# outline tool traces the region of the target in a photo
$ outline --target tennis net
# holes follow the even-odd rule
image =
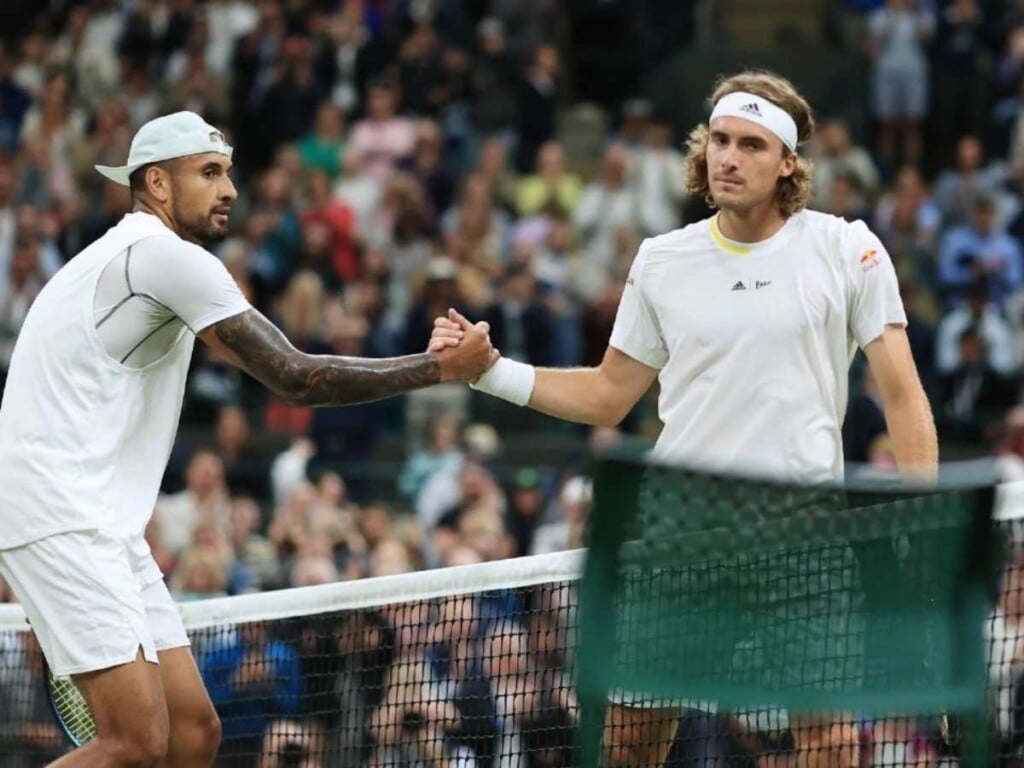
[[[578,584],[583,569],[583,551],[571,552],[254,595],[182,604],[181,608],[204,679],[223,721],[224,738],[217,766],[245,767],[438,766],[545,768],[573,765],[580,715],[574,682]],[[986,620],[990,690],[990,732],[1001,765],[1024,753],[1024,486],[1000,487],[997,515],[1015,550],[1001,584],[997,610]],[[0,605],[0,768],[41,765],[67,749],[47,709],[40,656],[19,608]],[[718,714],[711,705],[694,703],[673,726],[674,734],[667,765],[755,765],[753,750],[769,745],[782,756],[793,747],[784,710]],[[858,766],[955,765],[959,749],[956,722],[941,716],[856,719],[847,724],[859,750]]]

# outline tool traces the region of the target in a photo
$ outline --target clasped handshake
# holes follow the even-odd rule
[[[436,318],[427,351],[437,356],[440,362],[442,381],[464,381],[470,383],[475,382],[498,361],[500,354],[491,344],[488,323],[482,321],[474,324],[453,309],[450,309],[447,317]]]

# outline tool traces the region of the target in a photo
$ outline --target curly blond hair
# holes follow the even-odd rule
[[[788,80],[769,71],[750,70],[718,80],[710,100],[713,105],[728,94],[741,91],[755,94],[776,104],[793,118],[797,127],[798,145],[808,141],[814,133],[815,123],[808,103]],[[702,123],[692,130],[686,142],[685,182],[688,193],[703,198],[712,208],[717,207],[710,193],[706,157],[709,130],[707,123]],[[797,157],[796,167],[792,175],[778,179],[777,199],[781,212],[787,217],[806,207],[811,194],[812,163],[808,158]],[[784,157],[792,151],[783,145]]]

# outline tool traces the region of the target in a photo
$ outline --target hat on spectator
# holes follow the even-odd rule
[[[127,163],[122,166],[95,166],[96,170],[109,179],[121,185],[128,186],[131,174],[140,167],[151,163],[204,153],[215,152],[231,158],[233,150],[226,142],[223,133],[204,121],[198,114],[188,111],[182,111],[153,119],[140,127],[132,140]]]

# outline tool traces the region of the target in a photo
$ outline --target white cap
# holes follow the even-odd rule
[[[128,186],[131,173],[147,164],[191,155],[214,152],[224,155],[230,159],[233,151],[220,131],[207,123],[196,112],[182,111],[153,119],[140,127],[132,140],[127,163],[123,166],[95,166],[97,171],[118,184]]]

